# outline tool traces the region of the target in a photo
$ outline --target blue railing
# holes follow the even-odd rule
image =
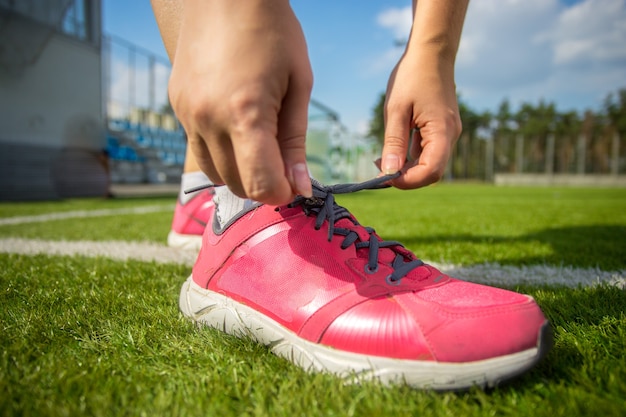
[[[140,155],[142,149],[151,149],[156,151],[156,155],[161,162],[166,165],[183,165],[185,156],[186,146],[186,139],[184,131],[181,129],[171,130],[139,124],[129,122],[128,120],[121,120],[111,119],[109,122],[109,134],[107,140],[107,150],[111,159],[116,160],[123,160],[135,162],[142,162],[146,159]],[[128,141],[124,144],[120,143],[119,137],[129,138],[133,146],[129,146]]]

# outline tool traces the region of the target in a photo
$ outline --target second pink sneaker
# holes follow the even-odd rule
[[[457,280],[422,262],[398,242],[384,241],[370,228],[361,226],[347,210],[335,203],[333,195],[380,187],[391,177],[384,177],[367,182],[326,187],[314,183],[314,199],[297,198],[292,204],[277,207],[258,204],[220,230],[215,225],[206,228],[200,253],[191,275],[181,288],[180,307],[186,317],[231,334],[248,336],[270,347],[273,352],[308,370],[330,372],[351,380],[377,379],[385,383],[405,383],[418,388],[441,389],[465,389],[474,385],[491,386],[525,372],[541,358],[550,345],[550,327],[539,307],[531,297],[513,292]]]
[[[198,251],[202,243],[202,235],[215,210],[213,199],[215,193],[213,188],[207,189],[195,192],[194,196],[184,204],[177,200],[171,227],[167,240],[168,246],[179,248]]]

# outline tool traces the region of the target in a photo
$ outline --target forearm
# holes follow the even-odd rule
[[[151,4],[156,21],[159,28],[164,45],[171,62],[174,61],[175,54],[183,16],[183,0],[151,0]]]
[[[413,0],[413,26],[407,48],[407,53],[419,52],[421,58],[429,57],[437,62],[439,66],[443,65],[453,71],[456,55],[460,41],[462,29],[469,0]]]
[[[176,52],[179,35],[184,22],[202,25],[209,22],[217,16],[232,15],[237,16],[238,22],[251,28],[258,26],[263,26],[269,21],[284,18],[292,11],[288,0],[155,0],[151,0],[153,11],[169,58],[173,62]]]
[[[388,175],[402,169],[403,175],[391,183],[398,188],[410,189],[432,184],[442,177],[453,146],[460,133],[461,128],[454,82],[454,65],[469,0],[415,0],[413,4],[413,23],[410,38],[403,56],[391,75],[387,90],[385,106],[385,140],[381,160],[381,170]],[[410,141],[411,131],[414,126],[418,128]],[[405,163],[407,152],[410,156],[409,161]]]

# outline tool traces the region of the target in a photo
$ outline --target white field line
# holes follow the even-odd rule
[[[172,248],[155,243],[145,242],[105,241],[54,241],[34,239],[14,238],[1,238],[0,243],[0,253],[9,253],[25,255],[36,255],[40,254],[47,255],[70,256],[101,257],[124,261],[129,260],[163,263],[172,263],[192,266],[195,261],[197,254],[193,252]]]
[[[570,266],[555,266],[543,265],[519,266],[502,265],[495,263],[486,263],[466,266],[447,264],[429,263],[451,276],[469,281],[495,285],[515,285],[519,284],[560,286],[573,287],[603,284],[614,285],[626,290],[626,270],[610,271],[604,271],[598,268],[578,268]]]
[[[142,214],[169,211],[174,212],[174,204],[167,205],[158,205],[112,209],[81,210],[73,211],[48,213],[43,215],[21,216],[2,218],[0,220],[0,226],[42,222],[58,220],[63,220],[73,218],[84,218],[133,214]]]
[[[430,263],[451,276],[474,282],[495,285],[515,285],[519,284],[560,286],[573,287],[606,284],[626,288],[626,270],[614,271],[605,271],[595,268],[577,268],[565,266],[560,267],[540,265],[518,267],[489,263],[466,266],[436,263]],[[35,255],[39,254],[50,255],[97,257],[104,257],[116,260],[133,260],[149,262],[182,264],[191,267],[196,259],[196,252],[170,248],[164,245],[146,242],[100,241],[55,241],[15,238],[2,238],[0,242],[0,253],[7,253],[27,255]]]

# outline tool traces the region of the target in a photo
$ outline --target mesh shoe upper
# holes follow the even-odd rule
[[[202,235],[210,219],[215,208],[213,201],[213,197],[214,193],[213,188],[196,192],[196,195],[184,204],[177,200],[171,228],[173,232],[184,235]]]
[[[310,199],[298,198],[291,204],[279,207],[257,205],[233,221],[223,230],[208,227],[204,235],[202,248],[192,274],[196,284],[246,305],[277,322],[303,339],[343,351],[401,359],[447,362],[469,362],[501,356],[536,347],[538,331],[545,322],[545,317],[531,297],[500,289],[459,281],[422,262],[398,242],[383,241],[372,228],[362,227],[347,210],[335,203],[333,195],[368,188],[379,188],[388,177],[364,183],[327,187],[314,183],[314,197]]]

